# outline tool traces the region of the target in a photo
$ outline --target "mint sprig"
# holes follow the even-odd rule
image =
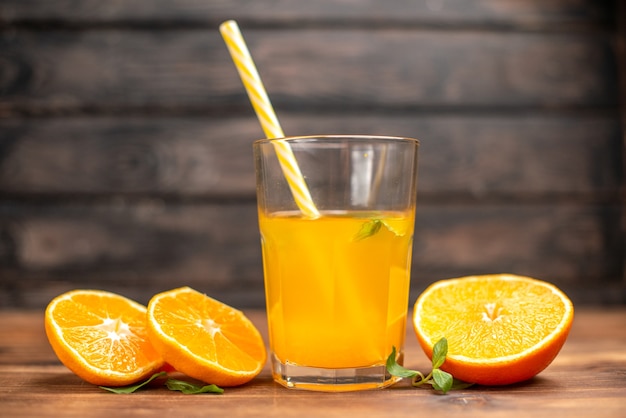
[[[168,378],[164,384],[170,391],[179,391],[185,394],[194,394],[209,393],[222,394],[225,390],[213,384],[209,385],[199,385],[176,379]],[[129,394],[133,393],[147,385],[154,380],[160,377],[167,375],[167,372],[163,371],[154,374],[146,380],[137,384],[120,387],[113,387],[99,386],[101,389],[118,394]]]
[[[191,394],[212,393],[221,394],[225,391],[223,389],[213,384],[207,385],[199,385],[184,381],[171,378],[167,380],[165,384],[167,388],[173,391],[179,391],[185,394]]]
[[[353,237],[353,241],[360,241],[364,239],[368,238],[376,234],[381,230],[383,226],[390,232],[397,236],[403,236],[403,233],[401,233],[391,226],[387,221],[377,218],[373,218],[363,223],[361,227],[357,233]]]
[[[145,386],[157,378],[168,374],[164,371],[160,372],[154,374],[146,380],[137,384],[120,387],[113,387],[99,386],[100,388],[114,393],[121,394],[128,394],[133,393],[141,388]]]
[[[355,235],[353,239],[355,241],[360,241],[364,239],[372,236],[379,232],[384,223],[381,219],[372,219],[362,224],[361,228]]]
[[[386,366],[388,372],[394,376],[404,378],[412,378],[411,385],[417,387],[427,384],[432,386],[436,390],[440,391],[444,394],[451,390],[463,389],[473,385],[453,378],[451,374],[439,369],[444,364],[448,350],[447,338],[442,338],[433,346],[432,367],[431,372],[426,375],[418,371],[411,370],[403,367],[396,362],[396,349],[394,345],[391,353],[387,359]]]

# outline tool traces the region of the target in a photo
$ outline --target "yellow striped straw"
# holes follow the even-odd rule
[[[220,24],[220,30],[232,58],[265,134],[270,139],[278,139],[272,141],[281,167],[296,203],[305,216],[317,219],[320,215],[313,201],[296,159],[287,141],[279,139],[285,137],[283,132],[245,42],[237,24],[233,19]]]

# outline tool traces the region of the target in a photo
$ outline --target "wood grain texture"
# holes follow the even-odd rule
[[[287,134],[366,133],[416,137],[421,140],[418,224],[416,230],[412,298],[432,280],[477,273],[508,272],[533,275],[559,284],[579,303],[626,303],[624,232],[624,23],[621,2],[581,0],[397,0],[244,1],[152,0],[122,1],[64,0],[7,0],[0,2],[0,307],[41,307],[56,294],[73,287],[98,287],[118,291],[144,301],[154,292],[185,283],[216,292],[230,303],[259,308],[263,303],[251,143],[263,135],[217,28],[221,20],[238,20]]]
[[[626,405],[625,355],[623,348],[626,343],[626,311],[622,310],[603,311],[582,309],[577,311],[570,335],[560,354],[546,370],[530,381],[505,387],[474,387],[442,396],[425,389],[410,388],[405,380],[385,390],[341,393],[322,393],[288,390],[273,383],[268,366],[250,383],[238,388],[228,388],[223,395],[182,395],[158,386],[130,395],[114,395],[82,381],[59,363],[46,340],[44,331],[42,311],[5,311],[0,313],[0,372],[4,378],[0,382],[0,401],[5,416],[24,417],[58,417],[60,413],[69,417],[147,416],[172,411],[187,417],[201,417],[226,414],[232,418],[253,416],[282,417],[341,417],[351,414],[367,417],[391,416],[398,417],[414,417],[417,411],[434,411],[446,417],[480,416],[485,417],[542,417],[566,416],[574,418],[621,418]],[[407,328],[405,363],[407,367],[425,371],[429,368],[428,360],[421,351],[411,329]],[[245,311],[266,338],[267,332],[264,313],[260,311]]]
[[[101,288],[125,294],[145,302],[156,292],[179,286],[188,285],[216,295],[225,301],[247,307],[264,307],[261,255],[255,204],[164,204],[157,200],[141,203],[126,203],[121,198],[117,205],[69,205],[45,206],[16,204],[2,211],[3,250],[0,255],[5,296],[0,303],[6,307],[42,307],[57,294],[73,288],[88,287]],[[472,274],[509,272],[542,278],[561,286],[576,303],[615,303],[621,301],[621,262],[615,253],[620,247],[621,232],[610,227],[619,221],[620,207],[564,205],[483,205],[469,206],[423,205],[418,209],[414,245],[411,301],[428,284],[438,279]]]
[[[138,0],[131,2],[120,0],[99,1],[95,0],[68,0],[51,2],[44,0],[4,0],[0,6],[0,22],[7,24],[35,22],[55,22],[59,24],[96,23],[129,24],[145,22],[159,23],[210,24],[232,18],[255,24],[280,25],[327,24],[348,23],[364,25],[380,24],[385,25],[402,23],[414,26],[429,24],[456,26],[467,24],[474,24],[533,29],[548,29],[558,27],[585,28],[592,24],[607,24],[614,11],[614,1],[558,0],[473,0],[455,1],[433,0],[394,0],[393,4],[384,4],[375,0],[318,0],[314,2],[282,0],[263,1],[229,0],[214,0],[209,2],[201,0]]]
[[[225,197],[255,199],[255,184],[251,142],[263,135],[254,117],[213,119],[201,118],[96,118],[77,117],[27,120],[0,120],[0,192],[24,195],[47,195],[161,194],[193,198]],[[421,151],[419,192],[430,200],[452,195],[472,196],[479,198],[505,197],[510,200],[522,200],[546,195],[616,200],[622,176],[620,155],[609,152],[620,147],[620,124],[609,117],[488,116],[420,115],[361,116],[355,115],[303,116],[287,112],[281,115],[285,131],[305,134],[358,132],[418,137]]]
[[[545,108],[562,107],[617,106],[619,98],[615,85],[615,58],[610,38],[600,34],[550,34],[479,32],[466,31],[446,32],[387,29],[383,30],[286,29],[272,31],[251,29],[244,34],[276,109],[355,109],[387,107],[393,109],[430,107]],[[32,31],[18,30],[2,33],[0,40],[0,59],[6,68],[0,81],[4,94],[0,101],[0,114],[93,111],[99,109],[121,112],[130,108],[189,111],[219,112],[247,105],[247,99],[217,28],[207,30],[180,30]]]

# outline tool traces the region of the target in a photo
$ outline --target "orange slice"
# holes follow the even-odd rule
[[[45,312],[45,328],[48,339],[54,351],[62,363],[72,371],[86,381],[97,385],[112,386],[121,386],[135,383],[153,374],[163,366],[163,359],[154,349],[148,339],[146,327],[146,308],[138,303],[116,294],[98,290],[75,290],[60,295],[50,302]]]
[[[414,307],[413,326],[419,342],[426,354],[431,357],[434,344],[444,336],[448,341],[448,354],[445,362],[441,368],[460,380],[486,385],[503,385],[523,381],[531,378],[546,368],[558,354],[568,335],[573,320],[574,308],[567,296],[554,285],[535,279],[512,275],[499,274],[442,280],[431,285],[418,297]]]
[[[148,304],[148,320],[150,340],[166,361],[179,371],[204,382],[221,386],[236,386],[246,383],[259,374],[266,362],[266,348],[260,333],[248,318],[240,311],[187,287],[183,287],[155,295]]]

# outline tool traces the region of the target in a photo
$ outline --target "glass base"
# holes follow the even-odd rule
[[[276,382],[288,388],[309,390],[314,391],[335,392],[352,391],[384,388],[397,382],[401,379],[387,373],[385,364],[366,367],[333,369],[309,367],[282,363],[273,353],[271,357],[273,377]]]

